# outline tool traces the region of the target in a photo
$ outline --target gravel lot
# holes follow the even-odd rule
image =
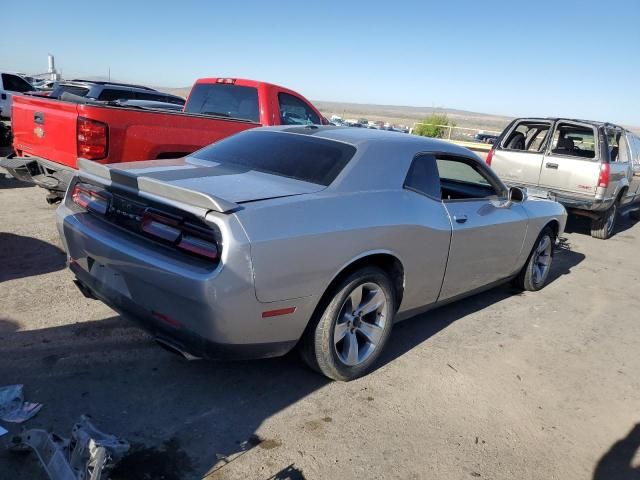
[[[239,363],[187,362],[159,348],[142,332],[101,304],[84,298],[72,283],[54,224],[55,207],[46,205],[43,191],[0,175],[0,384],[24,383],[27,400],[45,403],[39,415],[25,424],[29,428],[48,428],[66,436],[80,413],[91,414],[97,426],[129,440],[135,447],[114,479],[327,479],[331,478],[528,479],[628,479],[640,477],[640,395],[639,248],[640,227],[624,218],[614,239],[602,242],[588,237],[586,222],[572,220],[553,267],[553,282],[541,292],[520,294],[505,286],[398,324],[380,367],[367,377],[351,383],[331,383],[304,368],[295,355],[279,359]],[[11,437],[20,427],[2,422],[11,432],[0,439],[0,479],[47,479],[34,456],[18,456],[4,451]]]

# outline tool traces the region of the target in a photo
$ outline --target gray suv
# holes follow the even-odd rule
[[[568,212],[591,218],[591,235],[596,238],[607,239],[613,234],[618,215],[623,211],[628,211],[637,220],[640,215],[640,137],[624,128],[608,123],[558,118],[521,118],[513,121],[501,135],[487,158],[487,162],[506,184],[528,188],[530,194],[550,196],[564,205]]]

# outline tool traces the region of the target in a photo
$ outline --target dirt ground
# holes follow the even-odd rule
[[[552,282],[541,292],[520,294],[505,286],[398,324],[379,367],[367,377],[350,383],[331,383],[306,369],[294,354],[280,359],[236,363],[188,362],[159,348],[142,332],[98,302],[85,299],[72,283],[54,224],[55,207],[46,205],[43,192],[0,175],[0,385],[23,383],[27,400],[45,403],[43,409],[25,427],[51,429],[66,436],[81,413],[90,414],[98,427],[130,441],[134,448],[112,477],[118,479],[340,479],[363,478],[624,480],[640,478],[640,323],[639,319],[640,227],[624,218],[614,239],[602,242],[589,237],[586,222],[572,220],[553,267]],[[21,427],[1,422],[11,433],[0,438],[0,478],[10,480],[47,479],[34,455],[17,455],[5,451],[10,439]]]

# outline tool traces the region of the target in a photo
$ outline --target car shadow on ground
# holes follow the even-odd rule
[[[16,178],[12,177],[7,174],[2,170],[0,170],[0,189],[31,188],[36,186],[33,184],[17,180]]]
[[[577,233],[590,236],[591,220],[587,217],[576,215],[568,215],[567,222],[565,229],[566,233]],[[634,225],[638,222],[630,218],[628,214],[623,214],[618,217],[613,238],[615,238],[615,235],[619,234],[634,227]]]
[[[65,267],[66,255],[61,249],[47,242],[34,238],[0,231],[0,283],[10,280],[48,273],[61,270]]]
[[[27,424],[27,428],[45,428],[66,436],[80,414],[90,414],[98,427],[128,440],[134,447],[112,476],[112,480],[201,478],[214,470],[224,469],[225,464],[253,449],[278,448],[281,439],[259,437],[256,433],[265,420],[327,385],[328,380],[304,367],[294,352],[282,358],[245,362],[186,361],[159,348],[151,338],[122,317],[118,316],[101,320],[21,332],[17,323],[9,319],[0,319],[0,384],[25,383],[27,400],[45,403],[43,410]],[[396,326],[380,366],[393,361],[459,319],[517,293],[510,286],[503,286],[410,319]],[[8,453],[5,448],[11,435],[0,438],[0,471],[12,472],[14,480],[44,478],[35,456],[23,457]],[[555,281],[580,262],[585,257],[566,246],[557,253],[550,281]],[[276,472],[265,472],[265,478],[302,479],[305,475],[293,464],[284,465]],[[19,427],[10,425],[10,434],[17,434]],[[292,429],[305,427],[291,424]]]
[[[627,436],[616,442],[602,457],[599,461],[594,471],[593,480],[640,480],[640,466],[631,464],[633,460],[640,448],[640,422],[632,427]]]

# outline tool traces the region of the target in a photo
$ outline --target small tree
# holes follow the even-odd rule
[[[454,122],[450,122],[446,114],[442,113],[434,113],[427,117],[414,127],[414,133],[417,135],[436,138],[444,138],[447,134],[449,129],[445,127],[448,126],[455,127]]]

